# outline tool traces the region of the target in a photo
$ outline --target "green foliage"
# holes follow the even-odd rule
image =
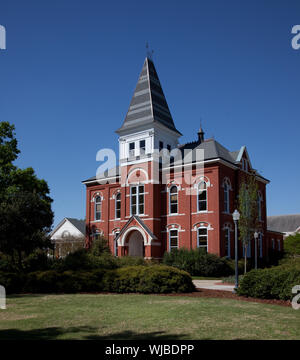
[[[152,264],[150,261],[145,261],[143,257],[124,256],[123,257],[119,257],[115,258],[116,263],[118,267],[132,266],[136,266],[140,265],[145,266]]]
[[[69,293],[86,292],[105,291],[121,293],[161,293],[184,292],[189,292],[194,290],[194,286],[191,278],[189,274],[174,268],[160,265],[147,266],[133,266],[120,268],[112,270],[106,270],[102,269],[85,271],[72,271],[70,270],[61,272],[53,270],[41,271],[24,274],[8,273],[0,272],[0,283],[5,286],[7,293]]]
[[[216,277],[229,275],[232,271],[226,259],[213,254],[207,253],[201,249],[192,250],[184,249],[177,249],[171,252],[167,252],[164,254],[163,263],[167,265],[176,267],[177,268],[188,272],[193,276],[199,276]]]
[[[288,236],[284,241],[284,250],[287,255],[292,256],[300,256],[300,235],[299,233],[297,234]]]
[[[253,238],[255,230],[259,230],[258,211],[258,185],[254,176],[250,175],[245,177],[245,181],[241,183],[239,191],[238,200],[238,209],[240,214],[239,227],[239,237],[242,242],[245,252],[244,264],[245,264],[244,272],[246,272],[247,266],[247,250],[248,242]]]
[[[90,246],[89,251],[90,255],[97,257],[98,257],[106,253],[107,254],[111,254],[107,239],[103,238],[105,237],[101,237],[99,238],[94,240],[91,247]]]
[[[238,294],[243,296],[259,298],[270,299],[275,299],[288,300],[293,298],[292,290],[293,286],[300,284],[300,269],[285,268],[279,266],[274,268],[264,269],[252,270],[244,276],[241,282],[238,290]]]
[[[0,251],[5,254],[11,256],[12,262],[21,269],[24,258],[37,248],[41,249],[50,247],[50,242],[46,235],[50,230],[53,220],[53,213],[51,209],[51,204],[52,200],[49,196],[49,189],[46,181],[37,178],[32,168],[23,169],[19,169],[12,163],[17,159],[19,152],[15,137],[14,126],[6,122],[1,122],[0,125]]]

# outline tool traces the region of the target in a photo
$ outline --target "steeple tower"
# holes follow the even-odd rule
[[[203,131],[201,121],[200,123],[200,128],[198,132],[198,142],[201,143],[204,141],[204,136],[205,132]]]
[[[164,94],[152,59],[147,56],[145,60],[127,113],[124,121],[121,127],[116,132],[120,136],[119,140],[120,144],[120,160],[131,158],[145,154],[149,157],[156,149],[177,147],[178,139],[182,134],[176,128],[172,117]],[[142,146],[142,151],[138,150]]]

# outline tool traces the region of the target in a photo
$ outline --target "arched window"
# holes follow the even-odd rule
[[[208,238],[207,227],[199,227],[197,230],[197,245],[198,247],[204,249],[207,253],[208,245]]]
[[[259,221],[262,221],[262,201],[263,201],[261,193],[259,191],[258,196],[258,217]]]
[[[95,199],[95,220],[100,220],[101,218],[101,197],[99,196],[98,195]]]
[[[231,212],[230,211],[230,185],[227,179],[224,182],[224,211],[227,213]]]
[[[201,211],[206,211],[207,209],[207,185],[205,181],[201,181],[198,185],[198,189],[197,202],[198,212]]]
[[[178,249],[178,230],[176,229],[171,229],[169,232],[169,250],[170,252],[175,249]]]
[[[62,236],[62,238],[69,238],[71,236],[69,231],[68,230],[64,230],[66,231],[63,231]]]
[[[92,233],[92,239],[95,240],[99,240],[101,237],[102,233],[97,229],[93,228]]]
[[[177,186],[173,185],[170,189],[169,198],[169,210],[170,214],[177,214],[178,212],[178,191]]]
[[[230,244],[231,246],[230,242],[231,244],[230,228],[228,226],[224,228],[225,234],[225,256],[228,258],[232,257],[231,256],[231,249]]]
[[[115,199],[115,217],[116,219],[120,219],[121,217],[121,193],[117,193]]]

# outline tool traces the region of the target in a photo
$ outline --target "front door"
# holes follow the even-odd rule
[[[129,256],[138,256],[143,257],[144,255],[144,240],[142,234],[138,231],[134,231],[130,234],[129,243],[128,241],[129,251]]]

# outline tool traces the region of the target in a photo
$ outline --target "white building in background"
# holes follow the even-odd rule
[[[268,215],[267,220],[268,229],[279,232],[281,232],[284,234],[284,238],[288,237],[290,235],[294,235],[298,233],[300,233],[300,214],[292,214],[290,215],[269,216]]]
[[[51,242],[55,244],[54,253],[55,257],[64,257],[69,253],[79,248],[84,248],[85,230],[85,220],[80,220],[72,218],[64,218],[53,230],[50,235]]]

